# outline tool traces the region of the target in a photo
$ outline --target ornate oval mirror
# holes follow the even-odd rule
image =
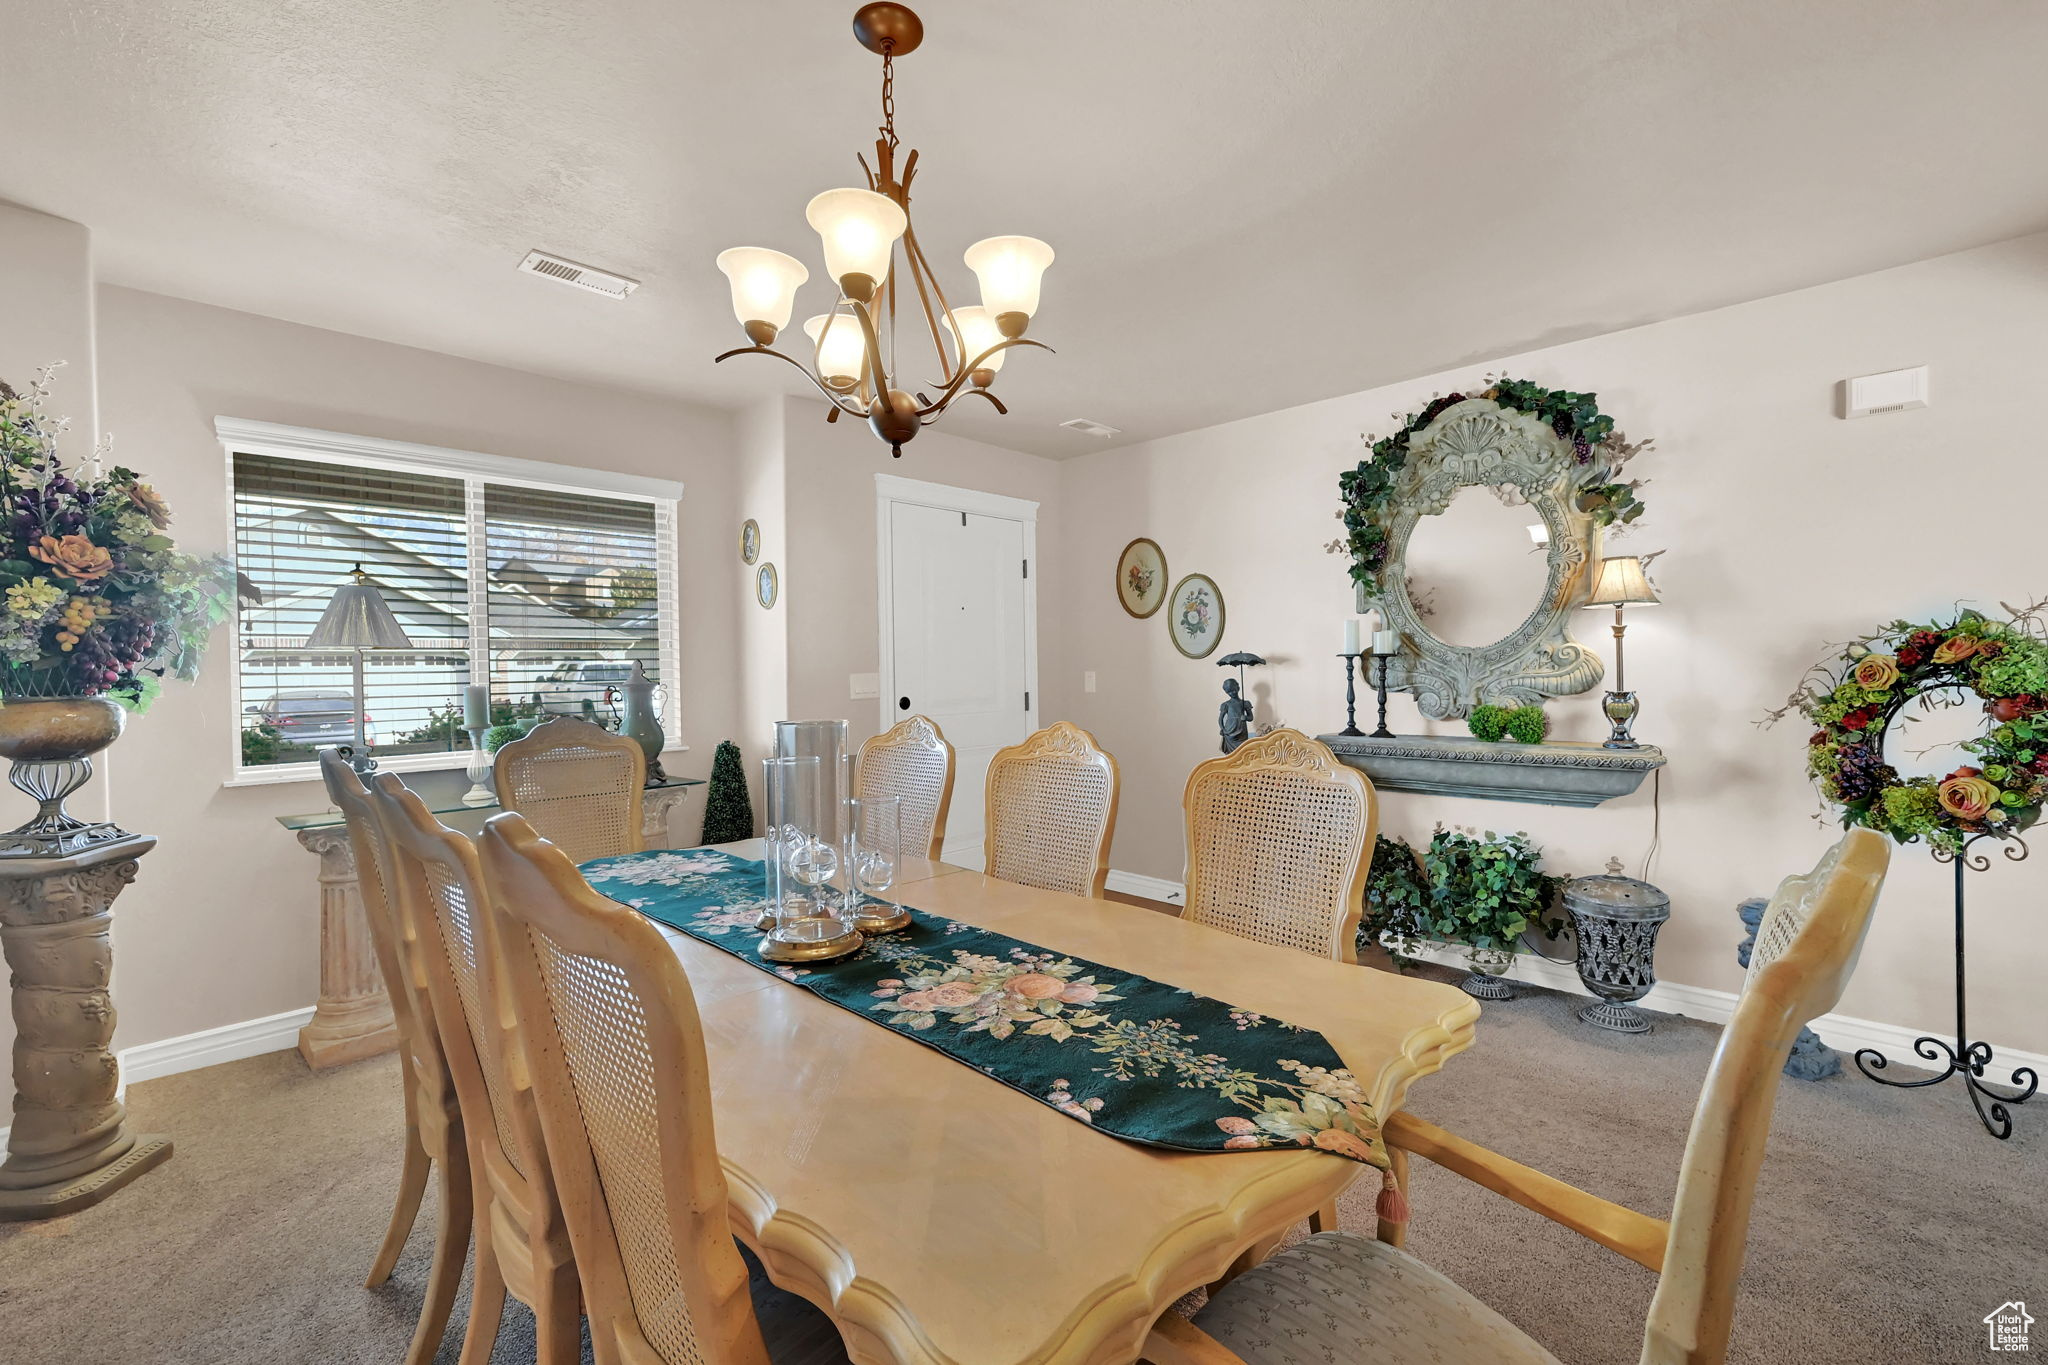
[[[1458,489],[1442,513],[1421,518],[1410,535],[1405,566],[1425,633],[1449,646],[1483,647],[1507,637],[1543,604],[1548,576],[1544,547],[1533,540],[1527,528],[1542,522],[1518,496],[1511,506],[1491,489],[1469,486]]]
[[[1404,641],[1403,653],[1389,667],[1390,684],[1412,692],[1424,716],[1459,718],[1481,703],[1521,704],[1590,690],[1605,674],[1602,660],[1571,637],[1572,609],[1585,592],[1584,570],[1595,557],[1596,520],[1578,504],[1584,470],[1571,444],[1536,416],[1479,397],[1452,403],[1412,436],[1392,483],[1384,564],[1373,581],[1359,584],[1359,610],[1379,608]],[[1537,556],[1527,527],[1541,523],[1548,543]]]

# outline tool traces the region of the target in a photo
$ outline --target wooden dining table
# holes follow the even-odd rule
[[[1126,1365],[1136,1359],[1151,1322],[1189,1291],[1218,1277],[1375,1170],[1318,1150],[1178,1153],[1101,1133],[933,1049],[798,988],[723,950],[664,927],[694,990],[709,1053],[717,1140],[727,1180],[732,1227],[777,1283],[829,1313],[859,1365]],[[913,907],[1214,997],[1322,1032],[1362,1083],[1382,1119],[1400,1106],[1411,1083],[1471,1044],[1480,1006],[1457,988],[1253,942],[1143,907],[1043,891],[925,859],[908,859],[892,896]],[[759,840],[718,846],[741,857],[761,858]]]

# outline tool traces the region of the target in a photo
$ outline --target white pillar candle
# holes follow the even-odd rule
[[[1345,620],[1344,625],[1344,646],[1343,653],[1347,655],[1354,655],[1360,653],[1360,622],[1354,618]]]
[[[1373,649],[1376,654],[1393,655],[1398,654],[1400,646],[1398,633],[1392,630],[1380,630],[1373,634]]]
[[[488,686],[483,685],[470,685],[465,688],[464,699],[464,729],[488,729],[490,713],[490,699]]]

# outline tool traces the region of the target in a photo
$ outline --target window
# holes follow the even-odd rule
[[[305,777],[320,748],[355,743],[358,719],[380,764],[400,769],[446,765],[470,743],[461,726],[464,686],[489,683],[495,722],[552,714],[611,720],[635,662],[660,684],[674,676],[676,628],[673,517],[678,484],[221,419],[217,424],[229,456],[238,576],[235,771],[245,781]],[[357,651],[306,648],[306,639],[354,568],[368,575],[404,633],[408,647]],[[673,735],[677,720],[669,704],[663,724]]]

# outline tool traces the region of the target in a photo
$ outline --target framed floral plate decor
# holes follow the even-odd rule
[[[740,550],[743,563],[753,565],[758,559],[760,551],[760,529],[756,520],[750,518],[743,523],[740,533]]]
[[[1168,579],[1166,559],[1160,547],[1152,540],[1143,537],[1132,540],[1122,551],[1116,569],[1117,598],[1125,611],[1134,618],[1145,619],[1155,614],[1166,599]]]
[[[1839,807],[1843,826],[1867,826],[1906,844],[1921,839],[1943,855],[1954,856],[1974,836],[2014,836],[2038,821],[2048,795],[2048,599],[2009,612],[2004,622],[1967,609],[1948,621],[1896,621],[1842,647],[1839,655],[1816,666],[1771,721],[1795,711],[1817,725],[1809,741],[1807,767],[1827,801]],[[1958,703],[1982,708],[1984,733],[1957,746],[1972,758],[1944,776],[1903,777],[1885,757],[1885,734],[1900,723],[1900,712],[1913,703],[1927,709]]]
[[[1189,573],[1176,584],[1170,596],[1168,628],[1174,645],[1185,656],[1196,659],[1204,658],[1217,648],[1225,629],[1225,605],[1220,589],[1207,575]]]
[[[779,578],[775,565],[771,562],[761,564],[756,571],[756,594],[759,605],[765,609],[774,608],[779,594]]]

